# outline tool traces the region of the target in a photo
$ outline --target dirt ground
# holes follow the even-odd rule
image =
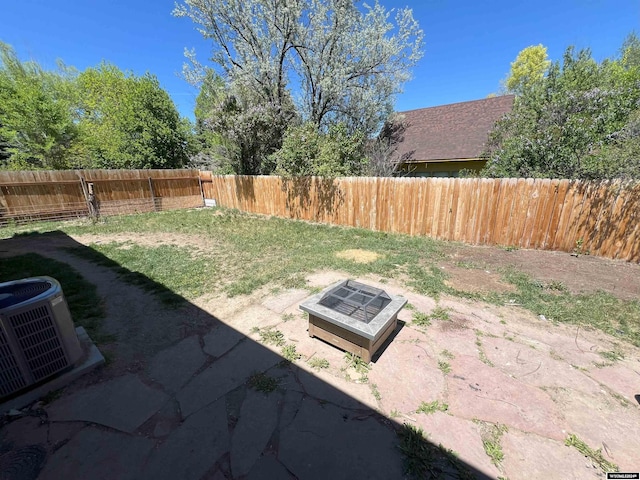
[[[512,266],[542,282],[560,282],[572,293],[586,293],[602,290],[624,300],[640,300],[640,264],[613,260],[586,255],[573,256],[564,252],[532,250],[510,250],[494,247],[460,245],[462,246],[450,247],[448,254],[449,259],[440,264],[451,277],[451,282],[460,289],[476,289],[483,290],[492,289],[498,291],[511,288],[500,282],[496,272],[502,267]]]

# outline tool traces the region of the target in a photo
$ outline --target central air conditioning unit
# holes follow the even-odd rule
[[[84,354],[77,336],[71,316],[59,282],[51,277],[42,276],[13,281],[0,284],[0,400],[40,383],[55,375],[73,367]]]

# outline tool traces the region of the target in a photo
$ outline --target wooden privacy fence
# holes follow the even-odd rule
[[[538,179],[383,178],[344,178],[333,180],[317,178],[285,179],[267,176],[216,176],[201,171],[202,188],[206,199],[214,199],[218,205],[251,212],[382,231],[403,233],[476,244],[513,246],[571,252],[576,249],[596,255],[640,262],[640,182],[603,181],[596,182]]]
[[[88,170],[0,172],[0,225],[5,225],[11,222],[26,222],[36,220],[59,220],[91,215],[109,215],[166,210],[203,206],[203,200],[198,170]]]

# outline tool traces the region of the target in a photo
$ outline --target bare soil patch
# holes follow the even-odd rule
[[[499,274],[491,271],[473,268],[464,268],[451,264],[443,265],[443,270],[447,273],[449,277],[445,282],[446,285],[458,290],[475,293],[502,292],[512,292],[516,290],[514,286],[503,282]]]
[[[170,245],[184,247],[189,247],[202,252],[210,251],[219,246],[219,242],[210,237],[195,235],[189,235],[177,233],[172,233],[154,232],[153,234],[145,233],[127,233],[107,234],[93,235],[89,234],[83,235],[70,235],[71,238],[84,245],[93,244],[120,243],[130,243],[146,247],[157,247],[163,245]]]
[[[488,288],[498,292],[499,284],[488,287],[487,282],[494,282],[496,277],[495,273],[501,268],[511,266],[546,284],[553,281],[560,282],[572,293],[591,293],[599,290],[607,292],[621,299],[628,300],[640,299],[640,264],[583,255],[576,257],[564,252],[555,252],[535,250],[517,250],[509,251],[496,247],[458,245],[449,248],[449,260],[441,264],[452,277],[450,281],[459,288],[456,281],[467,285],[465,289],[478,288],[476,289]],[[461,262],[492,273],[490,275],[474,274],[477,270],[473,268],[461,269],[455,265]]]
[[[367,250],[359,249],[348,249],[336,253],[337,257],[342,259],[349,260],[353,261],[357,263],[371,263],[382,257],[381,255],[375,252]]]

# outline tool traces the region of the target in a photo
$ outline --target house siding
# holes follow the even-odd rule
[[[476,160],[458,161],[444,160],[442,161],[435,161],[421,162],[413,161],[402,165],[400,169],[401,175],[420,177],[458,177],[460,170],[465,169],[480,171],[486,163],[486,160]]]

